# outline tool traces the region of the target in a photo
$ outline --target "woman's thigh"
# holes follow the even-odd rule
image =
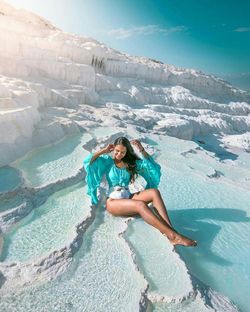
[[[157,189],[151,188],[150,189],[144,190],[134,194],[133,195],[132,199],[139,200],[143,201],[148,204],[149,203],[153,201],[154,196],[156,196],[156,193],[159,192]]]
[[[110,199],[110,198],[106,200],[106,207],[109,212],[114,215],[119,216],[132,216],[138,214],[138,201],[131,199]]]

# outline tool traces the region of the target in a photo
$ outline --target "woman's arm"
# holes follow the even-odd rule
[[[143,159],[136,160],[136,167],[140,175],[145,179],[147,183],[146,188],[157,188],[159,184],[161,175],[161,168],[159,164],[153,159],[153,157],[148,154],[144,149],[142,145],[139,140],[132,140],[131,143],[132,144],[136,146],[142,154],[144,156]]]
[[[87,185],[87,194],[91,196],[91,201],[93,204],[97,204],[98,202],[97,190],[100,185],[103,176],[109,169],[112,165],[113,163],[113,159],[108,155],[104,155],[109,152],[113,149],[112,143],[111,145],[110,143],[107,147],[102,149],[95,153],[89,153],[87,157],[83,160],[83,165],[86,172],[85,180]]]
[[[114,149],[114,145],[112,144],[108,144],[106,147],[94,153],[90,161],[90,163],[91,163],[101,155],[104,154],[109,153]]]
[[[143,150],[141,152],[144,157],[148,158],[149,156],[149,154],[145,151],[144,147]]]
[[[150,156],[145,150],[140,141],[138,140],[133,140],[132,139],[131,144],[135,145],[138,149],[140,153],[142,153],[143,156],[147,158]]]

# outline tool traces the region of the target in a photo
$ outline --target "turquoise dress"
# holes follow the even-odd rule
[[[83,161],[83,165],[86,171],[86,176],[85,180],[87,184],[87,194],[91,197],[91,201],[93,205],[98,203],[97,193],[97,189],[100,185],[102,179],[105,174],[110,188],[118,185],[128,187],[130,180],[130,175],[126,168],[119,168],[116,166],[112,157],[107,154],[101,155],[90,164],[90,160],[91,160],[94,153],[90,153]],[[136,160],[136,169],[139,175],[140,175],[145,179],[147,183],[145,189],[152,188],[157,188],[159,184],[160,180],[161,172],[161,168],[159,164],[155,162],[152,156],[144,157],[143,155],[142,159]]]

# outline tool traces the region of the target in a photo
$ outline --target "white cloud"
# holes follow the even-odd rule
[[[106,31],[107,34],[114,37],[118,39],[125,39],[129,37],[140,35],[149,35],[159,33],[166,35],[177,32],[181,32],[187,30],[187,27],[183,26],[178,26],[166,28],[162,28],[158,25],[143,25],[145,26],[140,26],[128,28],[121,28],[113,29]]]
[[[239,27],[235,29],[232,31],[239,32],[249,32],[250,31],[250,27]]]

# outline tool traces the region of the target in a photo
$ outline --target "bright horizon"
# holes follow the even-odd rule
[[[130,0],[125,1],[117,0],[76,0],[72,1],[68,0],[46,0],[42,2],[26,0],[8,0],[10,4],[29,10],[47,19],[64,31],[74,33],[79,35],[91,37],[117,50],[133,55],[143,56],[159,60],[178,67],[192,68],[218,76],[244,89],[250,89],[250,2],[242,0],[240,5],[231,0],[217,2],[213,0],[203,0],[198,2],[194,0],[185,1],[157,0],[139,0],[135,3]]]

